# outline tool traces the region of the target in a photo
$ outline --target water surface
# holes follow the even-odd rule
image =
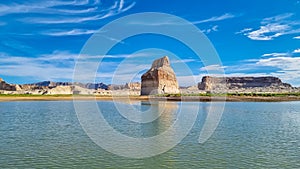
[[[0,168],[125,168],[300,168],[300,102],[262,103],[227,103],[221,120],[218,127],[209,140],[202,144],[198,144],[198,138],[207,114],[206,109],[207,103],[185,103],[189,104],[199,104],[200,108],[197,121],[189,134],[179,145],[167,152],[154,157],[143,159],[133,159],[122,157],[109,153],[98,146],[85,134],[78,121],[72,102],[66,101],[47,101],[43,102],[0,102]],[[143,125],[130,122],[118,113],[111,101],[98,102],[107,121],[117,130],[130,136],[139,137],[151,137],[164,131],[176,120],[176,114],[165,114],[155,121]],[[140,109],[148,109],[150,105],[145,104],[141,107],[137,104]]]

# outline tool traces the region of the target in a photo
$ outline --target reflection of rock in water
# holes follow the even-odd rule
[[[160,113],[160,117],[159,117],[155,120],[153,122],[142,125],[142,130],[144,138],[145,137],[149,137],[157,135],[165,131],[173,125],[176,119],[178,107],[177,103],[175,103],[158,101],[156,102],[142,102],[141,104],[148,107],[147,113],[152,113],[152,116],[156,116]]]
[[[203,143],[209,139],[212,135],[218,126],[218,125],[220,122],[224,109],[224,102],[211,102],[209,103],[205,103],[202,108],[202,113],[203,113],[205,117],[203,126],[202,127],[198,140],[199,143]]]

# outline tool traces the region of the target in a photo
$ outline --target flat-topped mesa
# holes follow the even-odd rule
[[[203,80],[198,84],[198,88],[201,90],[211,91],[214,90],[216,91],[221,90],[239,90],[244,89],[250,91],[250,89],[260,89],[260,91],[263,91],[269,89],[275,89],[273,90],[280,89],[289,89],[293,87],[291,85],[287,83],[283,83],[279,78],[275,77],[268,76],[266,77],[217,77],[205,76],[201,79]]]
[[[141,95],[160,94],[175,94],[180,93],[178,83],[174,71],[170,65],[169,57],[165,56],[161,58],[154,61],[153,60],[152,66],[146,73],[142,75],[141,80],[142,80],[141,85]]]

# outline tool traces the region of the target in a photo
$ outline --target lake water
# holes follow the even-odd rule
[[[233,103],[226,103],[224,112],[217,128],[210,138],[201,145],[198,141],[198,137],[208,115],[205,108],[208,103],[182,103],[191,105],[195,104],[199,105],[199,113],[195,124],[187,136],[174,148],[160,155],[143,159],[135,159],[118,156],[104,150],[91,140],[81,127],[76,115],[72,101],[46,101],[44,102],[0,102],[0,168],[300,168],[300,102],[262,103],[247,102]],[[176,113],[172,115],[164,114],[158,119],[150,123],[138,124],[129,121],[119,114],[110,101],[98,102],[105,118],[118,131],[129,136],[140,137],[150,137],[158,134],[170,127],[176,118]],[[141,109],[148,109],[150,105],[137,102],[135,106]],[[171,103],[176,105],[179,103]]]

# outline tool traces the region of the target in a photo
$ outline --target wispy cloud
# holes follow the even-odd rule
[[[210,65],[200,68],[200,71],[221,71],[225,69],[226,67],[227,69],[227,66],[215,65]]]
[[[172,64],[181,63],[185,63],[194,62],[198,62],[198,60],[194,59],[181,59],[179,60],[172,60]]]
[[[256,63],[257,65],[264,66],[277,67],[281,69],[283,71],[291,71],[295,70],[300,71],[300,57],[274,57],[276,58],[271,58],[261,59],[257,62]]]
[[[300,48],[296,49],[291,52],[281,52],[267,53],[262,55],[262,57],[283,57],[292,56],[297,53],[300,53]]]
[[[265,18],[260,22],[263,24],[267,24],[271,22],[282,22],[282,21],[291,17],[295,14],[291,13],[285,13],[283,14],[282,14],[266,18]]]
[[[143,20],[139,20],[130,22],[129,24],[144,25],[156,26],[157,25],[180,25],[183,23],[179,23],[177,22],[172,18],[163,18],[160,20],[151,21],[147,20],[148,21]],[[196,21],[189,21],[193,24],[200,24],[204,23],[215,22],[220,21],[237,17],[238,16],[228,13],[227,13],[220,16],[214,16],[210,18],[202,20]]]
[[[286,56],[290,54],[288,53],[269,53],[261,55],[264,57],[271,57],[269,56],[273,57]]]
[[[264,26],[261,26],[260,29],[250,32],[246,33],[247,37],[253,40],[272,40],[277,37],[281,36],[288,33],[288,30],[291,30],[291,27],[289,25],[283,24],[279,24],[276,23],[272,24],[268,24]]]
[[[219,27],[218,25],[215,25],[210,28],[202,30],[202,32],[208,34],[212,32],[217,32]]]
[[[90,21],[94,21],[99,20],[104,18],[104,16],[102,15],[94,15],[96,16],[80,17],[75,17],[69,18],[71,17],[67,17],[45,18],[36,18],[38,17],[33,18],[29,18],[21,19],[22,21],[27,22],[33,23],[48,24],[61,24],[76,23],[80,23]]]
[[[92,34],[96,32],[95,28],[100,27],[102,23],[96,21],[102,20],[122,13],[134,7],[136,3],[134,0],[113,0],[109,1],[91,0],[65,0],[43,1],[33,0],[29,2],[26,1],[22,2],[21,1],[13,3],[12,2],[0,3],[0,17],[11,19],[4,21],[0,21],[0,26],[13,25],[17,23],[27,28],[12,32],[6,31],[6,34],[11,35],[25,35],[32,34],[30,35],[40,34],[50,36],[76,36]]]
[[[244,35],[253,40],[273,40],[273,39],[284,35],[300,33],[300,22],[298,21],[288,20],[295,14],[290,13],[286,13],[286,14],[277,15],[272,17],[265,18],[261,21],[261,25],[259,29],[250,28],[246,28],[238,32]]]
[[[246,32],[252,31],[254,29],[252,28],[246,28],[242,29],[242,30],[235,33],[236,34],[242,34]]]
[[[44,35],[55,36],[70,36],[85,35],[93,34],[93,33],[97,32],[97,30],[93,30],[81,29],[74,29],[70,30],[54,30],[40,33]]]
[[[39,57],[32,58],[28,57],[16,56],[11,56],[4,54],[0,54],[0,62],[3,65],[0,65],[1,73],[2,75],[11,76],[18,77],[16,76],[25,77],[32,77],[38,80],[49,80],[68,79],[72,78],[74,63],[74,59],[78,55],[67,53],[61,52],[57,52],[49,55],[43,55]]]
[[[300,57],[278,57],[274,58],[262,59],[257,62],[256,63],[257,66],[266,67],[264,66],[276,68],[277,70],[269,73],[270,75],[279,77],[283,80],[287,82],[291,83],[298,86],[300,85]]]
[[[100,68],[102,72],[98,72],[97,77],[101,78],[102,77],[107,79],[99,79],[101,80],[105,80],[113,78],[119,78],[119,82],[125,82],[130,77],[142,70],[151,66],[150,64],[148,65],[135,63],[131,63],[131,65],[127,63],[121,64],[117,61],[114,62],[112,59],[124,59],[129,58],[133,60],[139,59],[149,55],[148,53],[123,54],[111,55],[101,55],[97,56],[84,54],[81,54],[79,59],[79,54],[73,53],[66,51],[54,51],[53,53],[47,54],[43,54],[36,57],[13,56],[7,55],[9,54],[0,53],[0,75],[10,76],[17,77],[32,77],[39,81],[46,80],[50,80],[59,81],[62,79],[72,81],[74,69],[74,67],[78,61],[92,64],[92,65],[100,63],[101,59],[109,58],[111,60],[101,62],[101,68]],[[94,74],[85,74],[87,77],[94,76]]]
[[[57,13],[70,13],[68,14],[77,13],[81,13],[90,12],[96,9],[91,8],[84,10],[71,10],[55,9],[55,7],[62,6],[83,6],[88,4],[90,2],[87,0],[79,0],[71,1],[55,0],[53,1],[48,1],[32,3],[14,3],[10,5],[0,5],[0,16],[11,14],[30,13],[50,14]],[[94,5],[99,5],[100,1],[94,1]]]
[[[89,8],[85,10],[76,11],[72,10],[56,10],[57,13],[60,14],[63,12],[68,13],[78,14],[81,13],[85,15],[80,16],[76,15],[72,16],[68,15],[62,15],[54,17],[43,17],[25,18],[21,19],[21,21],[29,23],[51,24],[62,24],[79,23],[91,21],[95,21],[107,18],[119,14],[128,10],[133,7],[136,3],[132,3],[127,6],[125,6],[125,2],[122,0],[119,2],[117,2],[107,9],[103,9],[96,11],[99,8]],[[96,12],[91,12],[93,10]],[[91,14],[96,14],[94,15],[89,15]]]
[[[214,16],[210,18],[202,20],[196,21],[191,22],[194,24],[198,24],[210,22],[222,21],[223,20],[234,18],[237,16],[229,13],[226,13],[220,16]]]
[[[124,44],[125,44],[125,42],[121,40],[111,37],[109,37],[104,35],[102,36],[109,40],[117,43]]]
[[[300,39],[300,36],[297,36],[292,39]]]
[[[109,1],[105,4],[97,0],[78,0],[70,1],[58,0],[53,1],[47,1],[43,2],[37,1],[18,3],[9,3],[5,5],[0,5],[0,16],[3,16],[13,14],[25,14],[16,16],[16,20],[28,23],[53,24],[62,24],[79,23],[99,20],[114,16],[130,9],[135,5],[135,2],[130,1],[118,0]]]

